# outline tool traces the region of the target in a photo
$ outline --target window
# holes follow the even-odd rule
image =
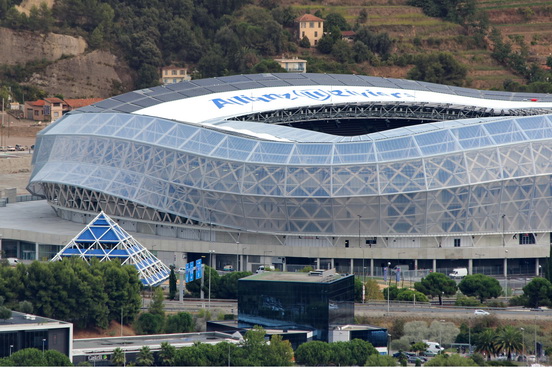
[[[302,38],[305,37],[305,32],[303,31],[301,36]]]
[[[182,68],[180,71],[180,75],[184,75],[185,73],[185,72]]]
[[[177,71],[176,70],[172,70],[172,75],[177,75]]]
[[[460,247],[461,245],[461,239],[454,239],[454,247]]]
[[[318,33],[316,30],[314,33],[315,38],[316,37],[318,37]]]
[[[520,245],[531,244],[536,244],[535,234],[531,233],[521,233],[523,234],[519,234],[519,243]]]
[[[310,28],[314,28],[314,22],[310,22],[310,26],[309,24]]]
[[[54,112],[54,117],[59,117],[59,112]]]
[[[349,246],[349,240],[345,240],[345,247],[348,248]]]
[[[37,110],[35,110],[34,113],[35,116],[37,116],[41,113]]]

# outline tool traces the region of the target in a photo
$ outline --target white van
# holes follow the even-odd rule
[[[426,350],[426,352],[430,354],[427,355],[436,355],[440,353],[445,349],[441,347],[439,343],[435,342],[427,341],[423,341],[424,343],[428,345],[428,347]]]
[[[7,257],[8,263],[11,266],[16,266],[19,262],[20,261],[16,258],[10,258],[12,257],[8,258]]]
[[[455,268],[452,273],[449,274],[450,277],[455,278],[462,278],[468,275],[468,271],[467,268]]]

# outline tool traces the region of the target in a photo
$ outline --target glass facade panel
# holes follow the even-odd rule
[[[238,280],[238,308],[239,324],[258,325],[269,328],[289,328],[313,330],[315,339],[327,341],[329,328],[333,325],[353,323],[354,315],[354,275],[349,275],[330,282],[309,282],[274,280],[269,281],[261,280],[255,280],[255,276]],[[308,276],[303,277],[320,277],[318,276]]]

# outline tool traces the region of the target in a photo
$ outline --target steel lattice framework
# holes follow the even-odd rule
[[[44,196],[56,207],[92,213],[102,210],[115,216],[176,224],[209,225],[272,234],[320,235],[417,236],[500,233],[504,228],[500,215],[506,215],[508,231],[547,232],[552,224],[552,115],[523,116],[550,111],[550,96],[539,96],[542,102],[526,102],[529,96],[471,90],[406,81],[354,76],[282,75],[269,74],[204,80],[128,93],[67,115],[39,134],[33,159],[34,167],[29,186],[31,192]],[[347,114],[375,114],[375,106],[380,113],[441,117],[441,121],[353,137],[341,137],[275,125],[303,119],[333,118]],[[328,78],[333,78],[333,84],[369,86],[371,94],[381,96],[413,95],[412,101],[366,104],[337,104],[329,99],[302,107],[276,109],[249,105],[250,101],[272,102],[278,98],[296,101],[284,90],[265,92],[269,83],[284,89],[286,84],[295,91],[315,83],[328,85]],[[220,111],[230,104],[247,108],[215,119],[202,109],[198,98],[217,103]],[[426,97],[453,101],[450,105],[428,102],[405,87],[429,91]],[[463,117],[479,114],[499,115],[507,110],[515,116],[446,120],[452,116]],[[384,92],[392,81],[397,92]],[[242,121],[255,117],[263,122]],[[377,81],[383,86],[376,94]],[[315,97],[326,98],[321,91]]]
[[[121,264],[128,264],[132,265],[137,269],[141,282],[147,286],[155,286],[168,279],[170,273],[170,269],[145,248],[108,216],[101,211],[84,229],[53,257],[51,261],[57,261],[67,257],[78,257],[88,262],[92,258],[97,258],[101,262],[115,259],[120,260]]]

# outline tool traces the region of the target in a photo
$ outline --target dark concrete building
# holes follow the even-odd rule
[[[0,320],[0,357],[6,357],[17,351],[28,348],[35,348],[41,350],[55,350],[67,355],[72,361],[73,324],[43,317],[16,312],[12,312],[12,317],[6,320]]]

